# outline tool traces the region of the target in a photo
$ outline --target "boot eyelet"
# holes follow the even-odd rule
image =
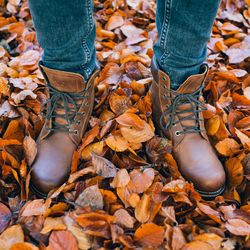
[[[76,130],[73,131],[74,135],[78,135],[78,131]]]
[[[77,125],[81,125],[81,121],[77,121]]]
[[[89,106],[89,105],[88,101],[85,105],[85,106]]]
[[[181,135],[180,131],[176,131],[175,134],[176,136],[180,136]]]
[[[165,76],[163,76],[162,79],[164,82],[167,80]]]
[[[82,112],[79,114],[84,115],[85,115],[85,112]]]

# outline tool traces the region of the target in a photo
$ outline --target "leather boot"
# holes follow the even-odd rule
[[[202,111],[206,109],[202,95],[202,90],[208,71],[207,65],[202,66],[202,73],[190,76],[177,90],[170,89],[170,79],[168,75],[159,69],[155,59],[152,59],[152,66],[153,82],[151,88],[153,100],[153,117],[156,128],[159,133],[172,141],[173,145],[173,153],[178,165],[180,171],[185,178],[193,183],[198,192],[204,197],[214,197],[221,194],[224,190],[225,184],[225,173],[224,169],[208,139],[205,129]]]
[[[34,163],[32,167],[31,180],[31,184],[34,191],[41,196],[45,196],[51,190],[59,186],[65,182],[69,176],[72,158],[73,154],[81,140],[82,136],[86,129],[94,104],[94,80],[98,74],[98,70],[95,71],[87,83],[84,82],[84,78],[79,74],[51,69],[41,65],[41,70],[44,76],[49,92],[49,97],[47,105],[45,124],[44,125],[37,142],[38,152]]]

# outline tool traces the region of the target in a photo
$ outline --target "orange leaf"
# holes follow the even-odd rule
[[[133,228],[134,226],[135,219],[124,209],[121,209],[117,210],[114,214],[114,215],[116,218],[116,222],[121,225],[125,227],[126,228]]]
[[[110,185],[114,188],[120,187],[124,187],[129,183],[130,179],[130,177],[126,169],[120,169],[117,173],[115,177]]]
[[[153,183],[154,177],[154,171],[152,168],[148,168],[144,170],[142,174],[139,170],[136,170],[136,169],[131,172],[130,171],[130,176],[131,180],[133,183],[136,189],[137,193],[142,193],[146,191],[151,185]]]
[[[47,248],[47,250],[78,250],[78,246],[77,241],[73,234],[69,231],[53,231],[49,239],[49,245]]]
[[[58,217],[54,218],[50,217],[47,217],[45,220],[43,228],[41,231],[42,234],[46,234],[52,231],[53,230],[64,230],[66,229],[66,225],[65,225],[62,217]]]
[[[129,112],[125,113],[116,118],[117,123],[124,126],[131,127],[131,126],[135,128],[136,129],[140,130],[144,129],[144,125],[143,121],[138,115],[131,113],[127,113]]]
[[[137,203],[135,210],[135,216],[138,221],[142,223],[144,223],[148,221],[150,217],[150,213],[151,197],[149,195],[145,194],[142,197],[141,201]]]
[[[22,242],[24,243],[15,243],[14,246],[13,244],[9,250],[39,250],[39,248],[30,243],[26,242]]]
[[[164,228],[153,223],[146,223],[148,224],[143,224],[141,227],[136,230],[134,238],[140,244],[145,247],[157,247],[162,244],[162,243],[164,239]]]
[[[230,183],[230,186],[235,187],[239,186],[242,182],[244,177],[244,172],[243,167],[240,160],[237,158],[235,157],[227,160],[225,165],[227,170],[228,175]]]
[[[228,138],[225,139],[219,142],[215,145],[215,147],[220,154],[226,156],[230,156],[236,153],[240,148],[240,146],[234,139]]]
[[[111,135],[107,137],[105,141],[108,146],[113,150],[117,152],[122,152],[128,149],[129,146],[127,141],[126,140],[126,139],[121,136],[117,134],[113,135]]]

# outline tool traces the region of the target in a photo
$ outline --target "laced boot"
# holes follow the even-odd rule
[[[85,84],[83,77],[79,74],[51,69],[41,65],[41,70],[44,76],[49,92],[50,97],[47,102],[47,106],[45,123],[37,141],[38,152],[32,168],[31,179],[31,186],[36,193],[41,196],[45,196],[51,190],[61,185],[68,178],[73,154],[81,140],[82,136],[86,129],[94,104],[94,80],[98,74],[98,70],[94,72],[90,79]]]
[[[151,88],[153,100],[153,116],[155,125],[158,132],[162,135],[172,140],[173,146],[173,152],[178,164],[179,170],[186,179],[194,183],[196,190],[204,197],[211,198],[221,194],[224,190],[225,184],[225,172],[223,167],[209,141],[205,129],[202,111],[206,109],[202,95],[202,91],[205,79],[209,70],[205,64],[201,69],[203,73],[191,76],[175,91],[170,88],[170,79],[168,75],[159,69],[154,58],[152,61],[152,73],[154,79]]]

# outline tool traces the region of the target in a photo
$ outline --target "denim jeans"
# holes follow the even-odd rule
[[[95,38],[95,23],[93,17],[93,0],[72,0],[68,1],[52,0],[29,0],[29,5],[37,33],[38,40],[44,51],[42,58],[42,62],[45,66],[61,70],[70,71],[82,74],[87,81],[96,65],[95,50],[94,42]],[[171,82],[171,86],[175,88],[190,75],[199,73],[200,67],[206,58],[206,49],[214,19],[219,6],[220,0],[157,0],[157,27],[159,34],[159,38],[154,47],[155,57],[161,69],[170,75]]]

